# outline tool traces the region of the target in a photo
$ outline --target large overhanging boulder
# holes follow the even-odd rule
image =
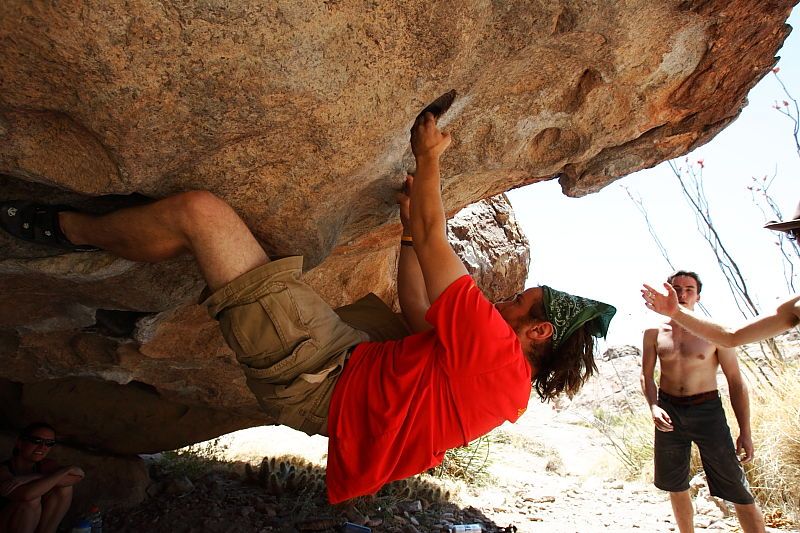
[[[441,94],[455,88],[459,96],[443,123],[456,139],[444,160],[444,197],[450,211],[520,185],[559,176],[567,195],[585,195],[628,173],[680,155],[711,138],[740,113],[748,91],[775,63],[774,55],[790,29],[784,24],[795,0],[724,0],[556,2],[421,1],[288,1],[118,2],[6,0],[0,4],[0,173],[88,195],[136,192],[155,197],[193,188],[210,189],[234,205],[272,253],[304,255],[313,267],[338,246],[375,245],[378,229],[396,219],[393,194],[409,165],[408,130],[418,111]]]
[[[548,2],[297,1],[287,2],[35,2],[5,0],[0,7],[0,197],[35,198],[97,212],[190,189],[209,189],[232,204],[272,255],[304,254],[308,280],[333,305],[347,304],[370,290],[392,302],[398,226],[394,194],[412,163],[407,132],[419,110],[453,88],[459,96],[440,122],[455,138],[443,161],[443,193],[447,212],[517,186],[558,177],[566,195],[587,194],[628,173],[685,153],[710,139],[740,113],[748,91],[775,63],[774,55],[790,29],[784,23],[795,0],[760,0]],[[0,420],[11,426],[47,417],[84,444],[125,453],[168,448],[249,425],[269,422],[259,411],[216,328],[195,304],[204,285],[191,259],[149,265],[133,263],[103,253],[62,255],[0,236]],[[508,296],[521,286],[524,271],[499,262],[514,279],[493,288],[493,297]],[[505,249],[492,256],[458,244],[468,265],[515,254]],[[502,209],[489,216],[499,225],[484,242],[496,244],[499,233],[513,234]],[[482,286],[488,290],[503,276],[493,275]],[[453,230],[472,239],[470,230]]]

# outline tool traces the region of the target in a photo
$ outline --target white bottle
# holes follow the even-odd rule
[[[88,514],[85,518],[91,525],[91,533],[102,533],[103,521],[102,514],[98,506],[94,505],[88,509]]]
[[[450,533],[478,533],[482,532],[482,528],[480,524],[461,524],[457,525],[450,526]]]

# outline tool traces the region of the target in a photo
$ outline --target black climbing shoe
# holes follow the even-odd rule
[[[75,245],[68,240],[61,230],[57,214],[63,211],[73,211],[70,207],[57,205],[53,206],[39,204],[27,201],[8,201],[0,204],[0,227],[11,235],[25,241],[77,252],[96,251],[100,249],[89,245]]]

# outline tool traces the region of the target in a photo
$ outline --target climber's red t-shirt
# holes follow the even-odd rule
[[[426,319],[435,328],[397,341],[363,343],[356,347],[333,392],[328,423],[329,440],[327,478],[329,500],[333,503],[378,491],[386,483],[414,475],[441,463],[446,449],[464,445],[508,420],[515,422],[526,408],[531,391],[531,369],[514,331],[485,297],[470,276],[465,275],[454,282],[440,295],[427,312]]]

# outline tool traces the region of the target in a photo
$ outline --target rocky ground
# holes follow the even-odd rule
[[[480,524],[485,532],[514,531],[560,533],[616,532],[676,532],[667,494],[652,487],[646,471],[639,480],[631,481],[597,421],[603,414],[638,407],[635,376],[638,372],[638,356],[623,351],[617,357],[600,365],[606,379],[593,381],[575,401],[550,406],[531,400],[528,411],[517,424],[500,427],[476,450],[470,470],[476,473],[486,454],[491,459],[481,477],[471,484],[427,476],[413,481],[392,484],[371,499],[361,499],[347,507],[331,507],[325,502],[322,478],[327,439],[309,436],[281,427],[254,428],[223,437],[212,444],[196,447],[188,458],[167,457],[153,463],[149,500],[133,509],[105,514],[105,532],[250,532],[339,531],[345,521],[368,527],[375,532],[446,532],[453,524]],[[731,508],[710,496],[701,475],[694,482],[697,531],[731,532],[740,530]],[[769,516],[770,531],[800,532],[777,516]],[[208,463],[199,458],[215,456],[224,462]]]
[[[221,440],[216,446],[217,453],[235,460],[250,456],[256,466],[249,476],[240,462],[210,467],[206,471],[187,469],[181,472],[154,466],[153,498],[136,508],[106,515],[106,532],[190,532],[335,531],[346,521],[371,527],[372,531],[403,532],[447,531],[452,524],[480,523],[485,531],[564,532],[676,532],[667,496],[645,481],[623,481],[617,473],[619,464],[609,452],[607,442],[586,420],[568,411],[560,413],[537,403],[517,425],[504,427],[493,435],[487,479],[473,486],[428,478],[413,485],[394,485],[371,500],[361,500],[351,507],[333,508],[325,503],[322,485],[311,477],[322,472],[319,468],[305,466],[309,477],[303,488],[296,487],[260,481],[258,464],[263,454],[253,455],[259,443],[278,457],[291,448],[312,462],[324,456],[324,439],[311,439],[282,428],[257,428]],[[699,531],[739,531],[735,518],[700,486],[695,523]],[[280,480],[280,462],[276,460],[269,474]],[[295,471],[301,472],[301,461],[294,461]]]

